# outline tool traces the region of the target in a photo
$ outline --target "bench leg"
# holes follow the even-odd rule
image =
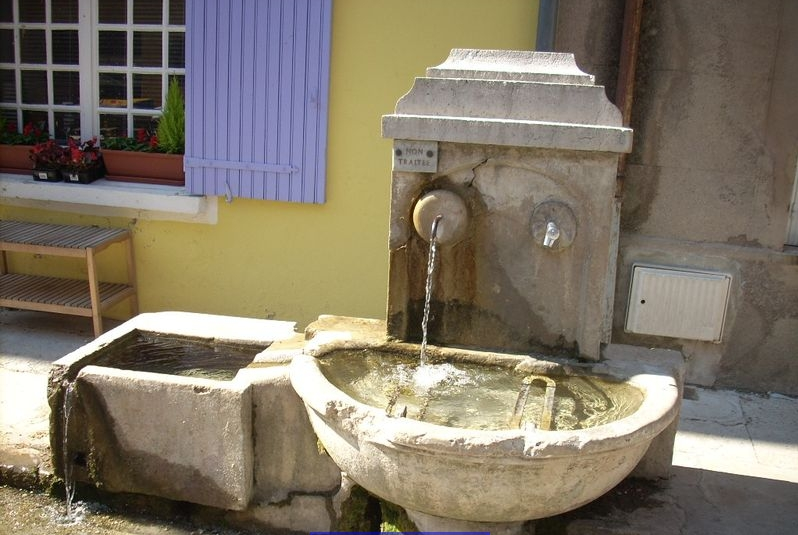
[[[132,239],[129,234],[126,241],[127,255],[127,266],[128,284],[132,287],[133,291],[132,295],[130,298],[130,311],[132,316],[136,316],[138,313],[137,286],[137,282],[133,246]]]
[[[99,285],[95,260],[94,249],[88,247],[86,254],[88,277],[92,311],[92,316],[94,335],[96,337],[100,336],[103,332],[102,321],[102,307],[100,298]]]

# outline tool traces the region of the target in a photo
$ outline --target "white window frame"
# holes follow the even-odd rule
[[[161,99],[165,102],[170,77],[176,75],[185,76],[185,68],[172,68],[168,67],[169,45],[169,34],[175,32],[185,33],[185,25],[169,25],[169,0],[162,0],[162,25],[122,24],[99,24],[99,0],[78,0],[78,23],[52,23],[52,5],[50,1],[45,2],[45,23],[19,23],[19,1],[12,2],[13,20],[18,22],[0,23],[0,28],[14,29],[14,64],[2,64],[2,69],[13,69],[15,73],[16,103],[0,103],[0,107],[16,109],[16,121],[19,129],[24,126],[23,109],[47,112],[49,133],[53,137],[62,134],[55,131],[55,112],[77,112],[80,116],[81,139],[85,139],[100,135],[100,113],[120,114],[120,108],[104,108],[99,105],[99,80],[101,72],[117,72],[126,74],[126,95],[133,95],[133,74],[162,74]],[[165,64],[161,67],[133,67],[133,37],[134,31],[160,31],[162,35],[162,58]],[[127,66],[99,66],[99,53],[97,46],[100,30],[126,31],[127,41]],[[79,44],[79,65],[66,67],[52,63],[52,31],[77,28]],[[20,30],[23,25],[27,29],[43,29],[46,33],[46,59],[44,64],[25,64],[21,62]],[[55,104],[52,73],[59,70],[79,71],[80,105]],[[27,69],[44,70],[47,74],[47,104],[23,104],[21,72]],[[160,109],[151,110],[133,109],[133,98],[129,98],[124,112],[127,116],[128,136],[133,133],[133,115],[160,115]],[[132,20],[133,0],[127,0],[128,19]]]
[[[161,74],[161,103],[165,102],[171,76],[185,76],[185,68],[172,68],[168,67],[169,49],[169,33],[174,32],[185,33],[185,25],[169,25],[169,0],[162,0],[162,25],[148,24],[99,24],[99,0],[80,0],[81,8],[85,4],[90,4],[92,25],[91,37],[92,41],[90,60],[93,72],[90,78],[92,95],[93,115],[92,129],[93,135],[100,135],[100,114],[119,114],[121,108],[100,106],[99,97],[100,92],[99,83],[100,73],[124,73],[126,77],[126,95],[131,96],[126,107],[128,135],[132,135],[134,115],[160,115],[160,108],[153,110],[134,109],[132,96],[133,92],[133,78],[135,74]],[[161,55],[163,62],[162,67],[137,67],[133,65],[133,37],[135,31],[161,32]],[[97,44],[99,40],[99,32],[105,30],[126,31],[126,66],[100,66]],[[127,0],[128,19],[132,20],[133,0]]]
[[[76,112],[80,114],[81,128],[84,124],[83,105],[72,105],[54,104],[54,91],[52,73],[61,70],[74,72],[76,65],[70,68],[60,65],[53,64],[51,43],[53,30],[78,30],[80,43],[81,23],[81,17],[79,12],[79,23],[57,23],[47,22],[52,20],[51,4],[48,0],[45,4],[45,23],[20,23],[19,4],[18,0],[12,3],[13,20],[18,22],[6,23],[0,23],[0,28],[14,30],[14,64],[2,64],[3,69],[15,71],[15,86],[16,100],[15,104],[0,103],[1,108],[16,110],[16,122],[20,130],[24,126],[23,115],[23,109],[47,112],[49,134],[55,138],[55,112]],[[45,64],[29,64],[21,62],[21,44],[20,29],[45,30],[46,36]],[[42,70],[46,73],[47,93],[47,104],[23,104],[22,83],[22,70]],[[83,75],[80,71],[80,66],[77,66],[81,83],[81,92]],[[81,46],[79,56],[83,55],[83,50]],[[81,56],[78,61],[83,61]]]

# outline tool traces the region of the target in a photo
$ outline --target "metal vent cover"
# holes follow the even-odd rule
[[[625,326],[626,332],[716,342],[721,340],[725,319],[731,280],[730,274],[667,267],[633,265],[631,286]]]

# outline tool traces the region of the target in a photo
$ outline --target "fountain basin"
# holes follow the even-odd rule
[[[670,426],[679,410],[678,371],[654,364],[652,350],[633,348],[647,354],[590,364],[558,363],[526,356],[457,349],[436,348],[436,358],[475,362],[490,366],[518,366],[532,372],[592,374],[624,381],[643,392],[642,403],[632,414],[610,423],[572,431],[544,431],[539,429],[491,430],[458,428],[387,415],[386,410],[361,403],[334,385],[323,372],[320,360],[340,349],[367,349],[380,351],[417,350],[413,344],[391,344],[375,338],[370,341],[337,331],[316,334],[317,342],[309,341],[304,354],[294,358],[290,370],[291,383],[305,404],[313,428],[330,456],[348,477],[371,492],[406,509],[444,518],[476,522],[515,522],[557,515],[595,500],[629,475],[642,459],[654,439]]]

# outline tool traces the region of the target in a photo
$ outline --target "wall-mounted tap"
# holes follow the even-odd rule
[[[531,220],[531,229],[534,241],[537,245],[551,251],[558,251],[568,248],[572,243],[576,235],[577,228],[575,215],[571,208],[562,201],[550,200],[538,204],[534,209]]]
[[[560,236],[560,231],[557,225],[554,221],[549,221],[546,226],[546,230],[543,242],[544,247],[553,247],[556,241]]]

